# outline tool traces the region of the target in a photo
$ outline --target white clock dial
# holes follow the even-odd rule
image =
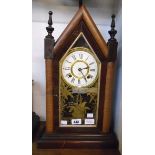
[[[62,63],[62,75],[65,81],[69,84],[73,86],[80,87],[85,87],[90,85],[95,82],[95,81],[97,78],[98,70],[98,66],[96,60],[93,55],[86,51],[82,50],[77,50],[71,53],[67,56],[66,57]]]

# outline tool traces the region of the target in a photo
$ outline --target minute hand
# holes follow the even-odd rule
[[[81,73],[86,82],[87,82],[87,80],[82,71],[82,69],[79,69],[79,70]]]

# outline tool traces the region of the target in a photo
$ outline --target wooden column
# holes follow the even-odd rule
[[[49,12],[49,18],[48,23],[49,25],[46,29],[48,33],[44,40],[44,56],[45,60],[46,74],[46,133],[52,133],[53,131],[53,123],[54,125],[53,118],[53,103],[54,105],[53,98],[53,71],[52,73],[53,65],[53,51],[55,40],[54,42],[54,37],[52,35],[53,30],[54,32],[54,28],[52,26],[53,22],[52,21],[52,14],[53,14],[50,10]]]
[[[109,31],[110,37],[107,44],[108,48],[108,54],[107,71],[106,78],[105,95],[104,105],[103,116],[103,123],[102,132],[107,133],[110,131],[111,123],[112,102],[113,92],[114,73],[115,69],[115,63],[117,55],[117,47],[118,43],[116,39],[115,40],[115,36],[117,32],[115,29],[115,15],[112,15],[111,30]]]

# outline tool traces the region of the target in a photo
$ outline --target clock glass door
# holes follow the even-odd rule
[[[99,93],[100,85],[99,80],[100,82],[100,76],[101,64],[99,60],[91,47],[82,32],[80,34],[59,62],[59,94],[60,98],[59,99],[59,127],[96,127],[98,118]]]

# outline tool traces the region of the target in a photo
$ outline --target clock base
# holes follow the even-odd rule
[[[49,134],[43,133],[41,137],[40,138],[37,143],[37,147],[40,149],[46,149],[69,148],[85,149],[89,148],[90,149],[97,149],[114,148],[118,148],[118,141],[114,133],[104,134],[98,134],[100,133],[94,134],[78,134],[80,133],[69,134],[55,133]]]

